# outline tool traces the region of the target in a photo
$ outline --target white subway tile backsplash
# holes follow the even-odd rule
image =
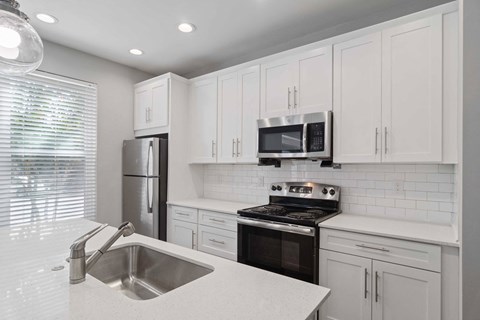
[[[344,212],[365,215],[370,215],[430,222],[448,224],[455,220],[454,185],[456,178],[456,169],[454,165],[426,165],[414,164],[398,165],[376,164],[354,164],[342,165],[342,169],[322,168],[319,163],[303,161],[284,161],[281,168],[267,167],[261,167],[254,165],[226,165],[220,164],[204,165],[204,196],[208,198],[263,204],[267,202],[270,183],[285,181],[309,181],[339,185],[342,189],[341,207]]]
[[[403,208],[414,209],[416,208],[416,201],[414,200],[408,200],[399,199],[395,200],[395,207],[399,208]]]
[[[426,182],[427,180],[427,174],[423,173],[406,173],[405,176],[405,181],[422,182]]]

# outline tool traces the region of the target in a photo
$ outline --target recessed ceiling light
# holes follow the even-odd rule
[[[43,13],[38,13],[37,15],[36,13],[36,18],[43,22],[51,24],[57,23],[58,21],[59,20],[55,17],[51,15]]]
[[[182,23],[178,25],[178,29],[182,32],[187,33],[189,33],[195,30],[195,26],[193,24],[187,23]]]
[[[133,55],[142,55],[144,52],[142,50],[138,49],[131,49],[129,52]]]

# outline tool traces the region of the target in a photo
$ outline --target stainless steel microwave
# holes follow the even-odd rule
[[[322,112],[263,119],[257,120],[258,128],[258,158],[287,159],[332,159],[332,111]]]

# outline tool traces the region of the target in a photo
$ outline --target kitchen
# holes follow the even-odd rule
[[[112,248],[137,242],[215,270],[159,297],[143,301],[145,309],[104,285],[89,273],[82,284],[68,285],[68,248],[74,239],[96,226],[92,221],[83,225],[52,218],[46,210],[45,219],[53,223],[55,230],[75,230],[50,252],[64,269],[54,275],[61,285],[59,292],[71,294],[51,315],[58,318],[113,317],[116,302],[129,306],[115,317],[146,317],[162,310],[165,318],[194,315],[198,318],[268,318],[302,319],[314,315],[320,306],[321,319],[475,319],[477,283],[475,193],[478,174],[475,165],[475,101],[475,68],[478,64],[475,31],[475,1],[427,2],[376,1],[362,7],[351,2],[346,6],[323,7],[305,1],[303,11],[290,4],[278,12],[277,29],[256,38],[249,27],[244,30],[252,45],[236,52],[230,48],[229,35],[216,31],[207,21],[225,22],[225,17],[236,11],[231,8],[185,10],[191,3],[185,0],[176,4],[148,4],[171,12],[168,24],[152,22],[165,39],[172,39],[168,49],[152,40],[147,23],[138,29],[94,23],[104,18],[77,2],[60,4],[49,1],[21,1],[21,7],[44,41],[44,57],[36,78],[43,86],[56,78],[87,97],[96,96],[96,105],[86,105],[98,115],[86,130],[96,130],[96,137],[89,140],[87,162],[97,166],[85,167],[97,185],[87,188],[85,218],[117,227],[122,223],[122,202],[134,203],[133,193],[125,191],[123,141],[143,137],[168,137],[168,186],[166,199],[154,199],[156,183],[146,182],[145,199],[151,212],[164,205],[163,223],[154,224],[165,230],[167,243],[140,236],[141,221],[132,221],[138,233],[118,240]],[[259,249],[274,242],[290,253],[300,242],[278,241],[278,227],[288,220],[268,217],[273,236],[240,253],[240,240],[251,243],[257,233],[239,223],[246,208],[269,205],[294,206],[299,204],[341,209],[341,213],[322,222],[314,218],[314,241],[307,241],[315,257],[307,267],[310,281],[296,281],[287,267],[299,268],[299,261],[289,261]],[[321,141],[333,146],[329,157],[288,155],[286,159],[262,151],[257,119],[295,119],[311,113],[328,115],[312,122],[325,124]],[[25,254],[12,256],[10,269],[31,253],[20,247],[21,232],[30,230],[20,218],[9,226],[5,215],[28,212],[5,208],[2,229],[17,228],[2,235],[6,255],[12,247]],[[0,302],[8,318],[31,318],[43,310],[40,303],[27,312],[21,294],[11,295],[18,286],[6,277],[0,283],[11,283]],[[237,11],[272,16],[269,3],[234,4]],[[118,21],[130,21],[130,15],[142,15],[144,8],[123,4],[115,11]],[[115,230],[109,227],[87,242],[86,255],[101,246]],[[285,126],[280,146],[295,142],[303,133]],[[259,313],[261,303],[255,303],[266,292],[274,293],[277,301],[261,300],[270,313]],[[179,22],[193,22],[192,32],[183,34],[175,29]],[[38,12],[54,15],[57,23],[45,24],[37,19]],[[306,22],[295,29],[289,14],[304,14]],[[126,33],[122,39],[94,37],[100,28],[106,34]],[[256,259],[238,264],[241,255],[251,258],[258,252],[270,265]],[[105,301],[106,307],[85,307],[99,298]],[[250,289],[256,292],[250,298],[234,299],[235,294],[245,295]],[[133,47],[145,52],[136,57],[127,53]],[[67,210],[70,197],[57,197]],[[297,226],[295,236],[308,225],[288,222]],[[233,309],[213,311],[219,304],[228,305]],[[17,277],[32,279],[28,268]],[[177,305],[184,298],[192,309]],[[107,256],[98,260],[97,267],[108,261]],[[146,17],[156,21],[153,8]],[[311,22],[325,17],[324,25]],[[207,293],[193,297],[196,289]],[[292,295],[281,293],[292,286]],[[239,278],[227,275],[234,269]],[[264,142],[276,138],[265,134]],[[290,296],[305,295],[297,301]],[[255,283],[264,275],[264,284]],[[78,187],[68,179],[67,186]],[[284,26],[293,27],[290,35]]]

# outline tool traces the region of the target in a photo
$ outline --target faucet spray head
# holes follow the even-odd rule
[[[119,231],[120,229],[123,233],[123,236],[126,237],[132,235],[135,231],[135,229],[132,223],[127,221],[125,222],[123,222],[118,228]]]

